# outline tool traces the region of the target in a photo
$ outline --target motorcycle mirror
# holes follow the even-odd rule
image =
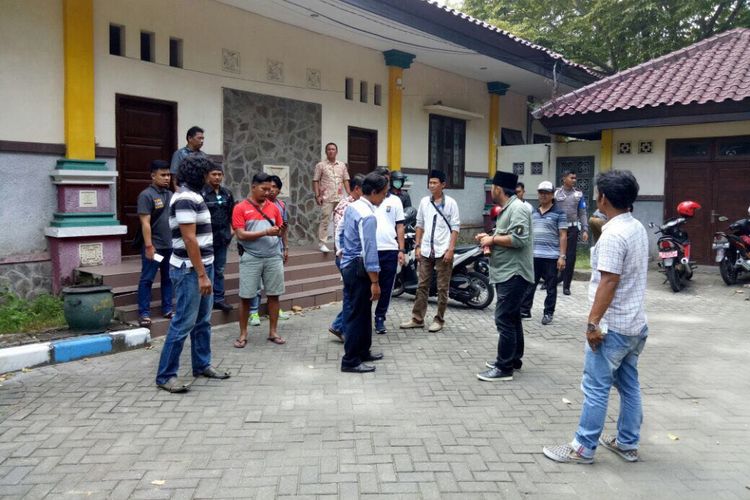
[[[719,221],[724,222],[728,221],[729,220],[728,217],[724,216],[719,216],[718,219]]]

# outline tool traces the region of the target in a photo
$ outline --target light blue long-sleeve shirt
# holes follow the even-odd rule
[[[366,271],[371,272],[379,272],[380,270],[377,247],[377,220],[375,214],[375,206],[364,197],[360,197],[357,201],[350,204],[346,209],[342,223],[343,229],[340,235],[342,253],[341,266],[342,270],[358,258],[363,258]]]

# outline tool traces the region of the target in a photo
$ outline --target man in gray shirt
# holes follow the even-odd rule
[[[137,201],[137,210],[141,224],[140,231],[143,243],[141,251],[142,261],[142,268],[138,288],[138,302],[139,322],[140,326],[147,327],[151,325],[150,305],[152,294],[152,287],[157,271],[161,271],[161,288],[162,314],[169,319],[173,315],[172,301],[173,297],[172,286],[169,274],[169,262],[172,251],[172,238],[169,223],[169,207],[172,193],[169,189],[170,177],[169,164],[162,160],[155,160],[150,164],[152,183],[139,194]]]
[[[191,126],[186,133],[186,137],[187,145],[175,151],[171,159],[170,172],[172,176],[172,185],[174,192],[177,189],[176,180],[178,168],[183,159],[192,154],[203,156],[207,156],[201,151],[204,141],[204,130],[197,126]]]
[[[566,266],[562,273],[563,292],[566,296],[571,294],[570,288],[575,266],[578,238],[580,233],[584,242],[588,242],[588,221],[586,199],[582,191],[575,188],[577,179],[576,173],[570,170],[565,170],[562,176],[562,186],[555,191],[554,196],[556,207],[565,213],[568,224],[567,233]]]

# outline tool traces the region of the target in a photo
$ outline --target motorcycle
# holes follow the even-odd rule
[[[750,273],[750,218],[738,220],[728,226],[728,232],[716,232],[714,236],[714,241],[712,247],[716,252],[716,261],[719,266],[719,270],[722,278],[727,285],[732,285],[737,283],[741,273]],[[730,220],[726,217],[720,216],[718,220],[724,222]],[[747,214],[750,216],[750,207]]]
[[[672,290],[676,293],[682,290],[688,281],[692,278],[694,269],[698,266],[691,259],[691,246],[688,235],[682,228],[688,219],[695,215],[695,211],[702,207],[697,203],[692,201],[683,201],[677,207],[678,217],[667,220],[654,234],[662,234],[658,239],[657,244],[659,259],[658,265],[661,271],[664,272]],[[651,222],[648,227],[655,228],[655,224]]]
[[[484,309],[492,303],[495,295],[493,287],[489,284],[489,262],[479,246],[475,245],[455,247],[453,265],[448,295],[452,299],[462,303],[473,309]],[[405,263],[398,269],[392,296],[397,297],[405,293],[415,296],[418,286],[418,280],[415,238],[416,209],[410,207],[405,210],[405,244],[406,256]],[[428,296],[437,296],[437,278],[434,272]]]

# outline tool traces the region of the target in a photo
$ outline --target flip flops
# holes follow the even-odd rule
[[[239,338],[234,341],[234,347],[240,349],[244,348],[247,344],[247,338],[241,339],[243,338]]]
[[[277,337],[268,337],[267,339],[268,341],[278,345],[282,345],[286,343],[286,340],[281,337]]]

